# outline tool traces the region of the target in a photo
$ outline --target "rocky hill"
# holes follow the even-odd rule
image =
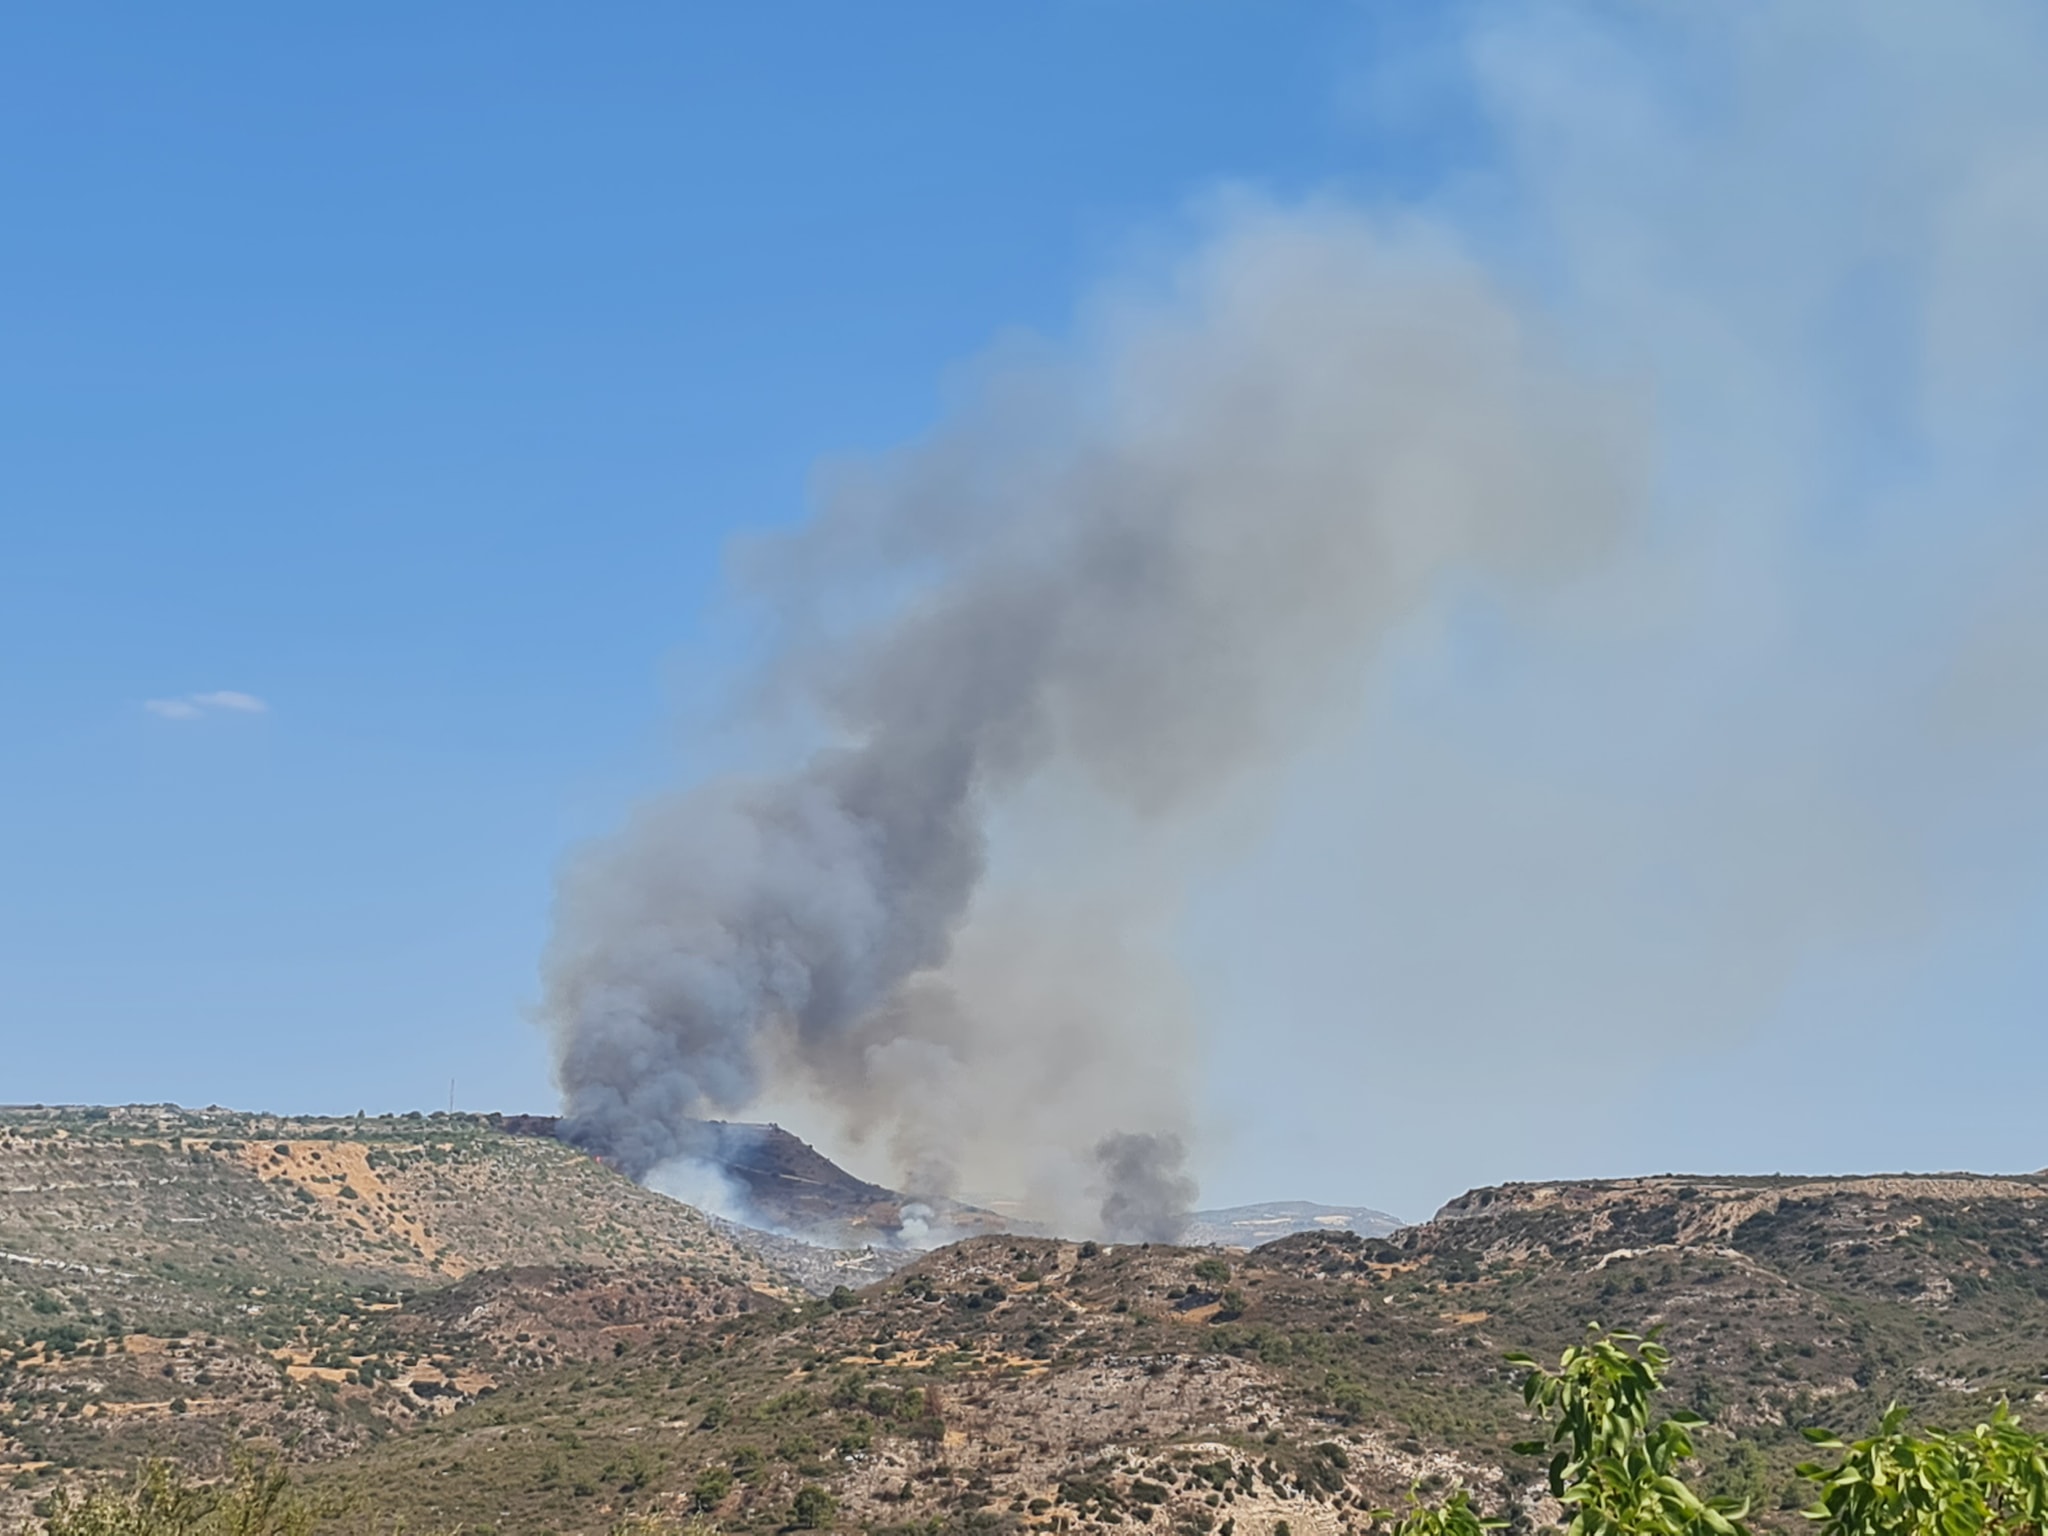
[[[959,1236],[1007,1229],[1014,1224],[995,1212],[951,1199],[910,1196],[858,1178],[779,1125],[705,1120],[688,1123],[694,1168],[678,1182],[684,1188],[702,1185],[704,1173],[711,1176],[729,1216],[756,1229],[797,1236],[800,1240],[827,1247],[903,1246],[908,1239],[936,1230]],[[514,1136],[561,1139],[564,1124],[556,1116],[492,1115],[483,1118],[492,1126]],[[652,1181],[660,1186],[660,1170],[642,1170]]]
[[[1801,1424],[1863,1427],[1894,1397],[1941,1423],[1975,1418],[2003,1397],[2039,1414],[2048,1406],[2048,1188],[2036,1180],[1652,1181],[1480,1191],[1390,1242],[1331,1232],[1296,1234],[1246,1254],[986,1237],[935,1252],[878,1286],[790,1312],[739,1315],[635,1342],[629,1353],[522,1380],[438,1424],[428,1514],[478,1524],[499,1510],[530,1506],[533,1530],[597,1529],[623,1509],[684,1507],[701,1490],[727,1529],[774,1529],[805,1482],[832,1489],[849,1528],[1076,1529],[1138,1521],[1189,1531],[1342,1533],[1419,1481],[1463,1479],[1526,1521],[1543,1519],[1539,1468],[1509,1453],[1526,1428],[1504,1351],[1561,1349],[1590,1321],[1662,1330],[1679,1357],[1673,1397],[1715,1420],[1701,1438],[1708,1486],[1752,1497],[1762,1526],[1794,1529]],[[324,1474],[373,1506],[403,1475],[413,1451],[393,1440]]]
[[[448,1297],[505,1285],[546,1295],[584,1276],[635,1276],[676,1317],[783,1305],[802,1288],[737,1234],[560,1144],[507,1137],[470,1116],[318,1121],[163,1107],[0,1110],[0,1480],[33,1484],[65,1463],[116,1468],[154,1450],[208,1459],[237,1438],[263,1437],[312,1457],[347,1454],[394,1426],[439,1413],[494,1384],[434,1340],[467,1336],[444,1320]],[[375,1413],[359,1412],[337,1388],[362,1380],[366,1366],[393,1387]],[[520,1354],[532,1366],[570,1357],[578,1346],[558,1336]],[[393,1345],[379,1354],[358,1342],[389,1321]]]
[[[176,1322],[179,1308],[215,1308],[200,1296],[239,1295],[245,1283],[294,1270],[416,1288],[488,1268],[520,1263],[696,1263],[773,1286],[779,1277],[716,1232],[699,1213],[645,1189],[559,1143],[508,1138],[472,1117],[444,1115],[325,1121],[150,1107],[104,1110],[0,1110],[0,1263],[24,1274],[59,1263],[67,1284],[128,1301],[128,1311]],[[0,1327],[19,1322],[19,1299],[0,1295]]]
[[[0,1529],[60,1485],[122,1475],[147,1453],[213,1468],[235,1447],[270,1446],[347,1510],[332,1527],[553,1533],[604,1532],[628,1514],[701,1510],[730,1532],[781,1529],[801,1486],[830,1491],[845,1529],[1075,1532],[1131,1522],[1207,1536],[1339,1536],[1417,1481],[1464,1479],[1524,1523],[1544,1518],[1536,1469],[1507,1451],[1524,1426],[1505,1350],[1555,1351],[1590,1322],[1662,1328],[1678,1359],[1673,1397],[1714,1420],[1700,1439],[1708,1487],[1751,1494],[1763,1525],[1790,1529],[1801,1424],[1862,1427],[1894,1396],[1940,1423],[1977,1417],[2003,1396],[2033,1415],[2048,1411],[2048,1181],[2034,1178],[1662,1179],[1481,1189],[1387,1239],[1314,1229],[1245,1251],[983,1236],[936,1251],[883,1278],[854,1254],[817,1257],[804,1285],[769,1251],[561,1146],[468,1118],[317,1122],[151,1111],[9,1112],[0,1122],[0,1484]]]

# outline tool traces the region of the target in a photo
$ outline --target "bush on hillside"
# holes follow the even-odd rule
[[[42,1522],[45,1536],[311,1536],[316,1512],[295,1490],[289,1473],[275,1466],[244,1461],[225,1485],[214,1487],[194,1485],[166,1462],[147,1463],[128,1492],[92,1492],[79,1499],[60,1491]]]

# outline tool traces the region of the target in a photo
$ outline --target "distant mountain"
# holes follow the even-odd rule
[[[1328,1206],[1311,1202],[1272,1202],[1194,1212],[1182,1240],[1191,1245],[1254,1247],[1295,1233],[1317,1231],[1350,1231],[1365,1237],[1383,1237],[1406,1225],[1399,1218],[1373,1208]]]

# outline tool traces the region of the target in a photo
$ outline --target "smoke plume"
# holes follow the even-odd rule
[[[1182,1235],[1198,1188],[1183,1170],[1186,1149],[1178,1136],[1119,1132],[1103,1139],[1094,1149],[1093,1157],[1107,1190],[1099,1213],[1103,1234],[1118,1241],[1177,1242]]]
[[[894,459],[830,476],[809,524],[754,551],[749,570],[781,637],[757,697],[802,700],[814,741],[787,769],[696,785],[646,805],[564,874],[546,989],[569,1133],[641,1171],[690,1152],[694,1118],[801,1099],[846,1138],[875,1147],[912,1191],[1008,1187],[1068,1226],[1169,1235],[1195,1192],[1179,1169],[1199,1035],[1164,952],[1191,829],[1229,803],[1255,805],[1272,769],[1310,741],[1333,696],[1354,695],[1388,631],[1447,585],[1544,581],[1571,570],[1619,524],[1634,479],[1635,425],[1609,395],[1581,381],[1531,320],[1441,237],[1321,205],[1282,210],[1240,202],[1217,210],[1197,254],[1148,292],[1101,301],[1071,350],[995,359],[956,418]]]
[[[1210,1068],[1249,1135],[1233,1149],[1234,1196],[1356,1167],[1376,1201],[1415,1215],[1474,1183],[1671,1169],[2038,1167],[2042,1159],[2030,1088],[2048,1069],[2043,932],[2048,932],[2048,433],[2048,13],[2000,0],[1931,8],[1889,0],[1819,0],[1796,7],[1482,5],[1435,8],[1447,45],[1431,59],[1392,58],[1369,106],[1381,122],[1480,125],[1483,163],[1437,205],[1472,222],[1493,267],[1541,288],[1552,323],[1627,376],[1654,413],[1655,470],[1641,521],[1556,597],[1411,627],[1385,655],[1344,743],[1299,764],[1253,856],[1205,889],[1186,930],[1190,968],[1219,1017]],[[1596,1074],[1612,1115],[1559,1115]],[[1901,1070],[1933,1055],[1996,1069]],[[1467,1108],[1445,1135],[1446,1094]]]

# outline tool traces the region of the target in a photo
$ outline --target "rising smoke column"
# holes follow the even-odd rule
[[[1105,1234],[1118,1240],[1173,1243],[1181,1239],[1198,1188],[1182,1171],[1186,1151],[1178,1136],[1143,1133],[1114,1133],[1097,1144],[1092,1153],[1106,1189],[1099,1214]]]
[[[1383,228],[1330,205],[1283,210],[1234,205],[1159,296],[1103,303],[1071,354],[990,370],[978,399],[930,440],[828,487],[812,522],[758,560],[785,637],[771,675],[810,704],[817,744],[782,773],[694,786],[641,807],[618,834],[575,859],[562,881],[545,996],[569,1134],[641,1172],[695,1151],[694,1117],[743,1111],[767,1093],[807,1095],[856,1135],[884,1141],[913,1189],[939,1190],[966,1174],[1028,1165],[1043,1203],[1093,1188],[1104,1202],[1089,1220],[1113,1235],[1171,1233],[1195,1190],[1180,1170],[1194,1027],[1154,968],[1127,966],[1100,931],[1172,906],[1175,835],[1309,741],[1335,699],[1357,694],[1379,642],[1445,586],[1547,579],[1596,549],[1621,518],[1634,475],[1636,424],[1551,354],[1537,329],[1453,248],[1421,230]],[[1048,844],[1077,816],[1126,830],[1065,853],[1077,892],[1119,858],[1139,898],[1063,927],[1056,900],[1007,905],[1000,858],[990,885],[992,818],[1017,848]]]

